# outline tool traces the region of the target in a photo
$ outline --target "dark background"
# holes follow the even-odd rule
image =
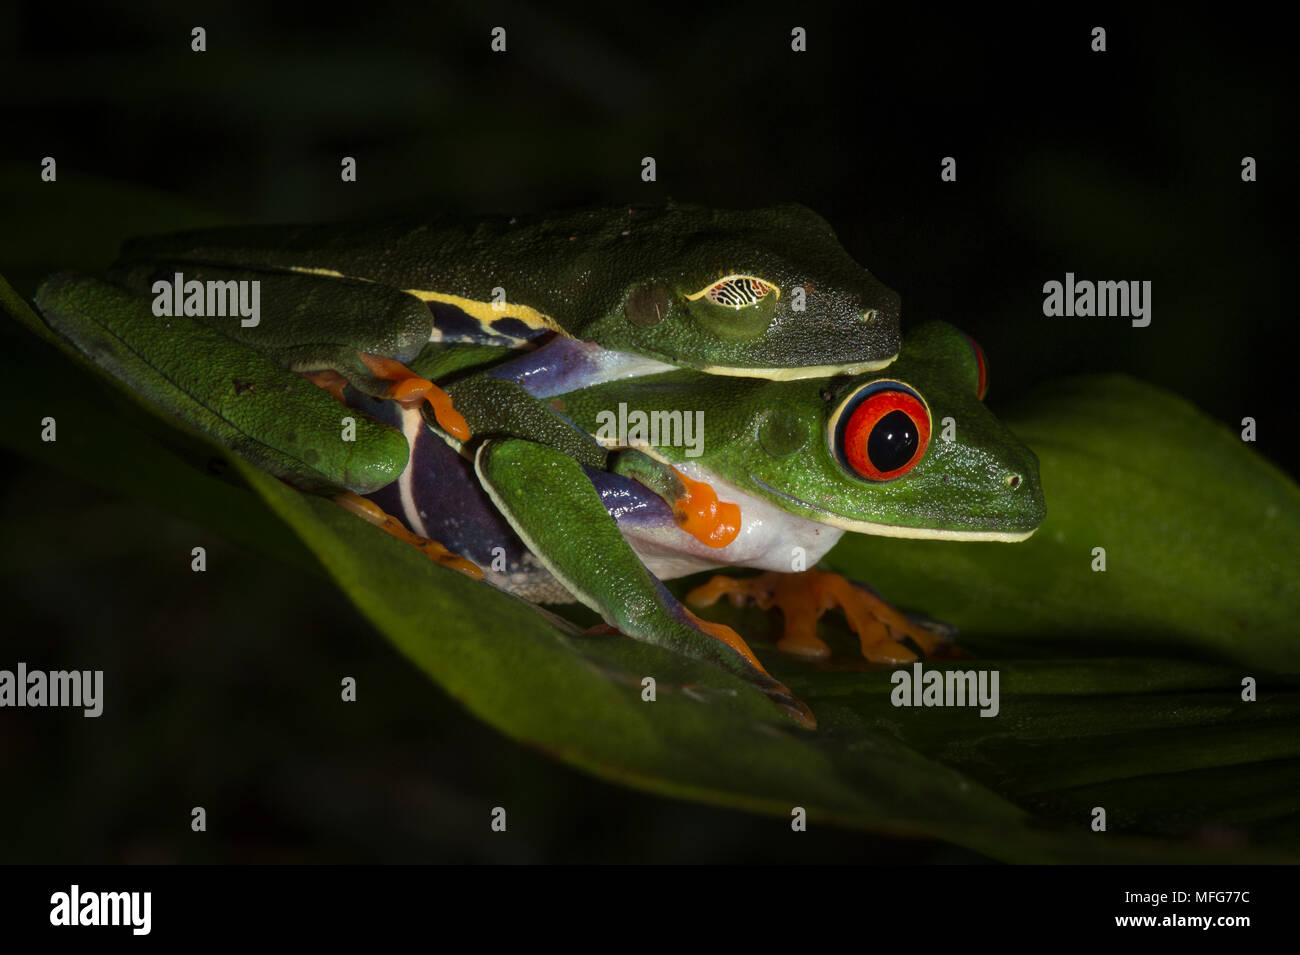
[[[753,3],[725,12],[601,4],[562,13],[503,3],[118,5],[27,3],[0,9],[0,270],[26,295],[55,268],[104,266],[121,238],[148,229],[142,194],[193,216],[248,222],[342,219],[389,213],[525,211],[583,203],[679,199],[730,207],[799,200],[830,219],[850,253],[903,296],[904,324],[942,317],[970,331],[989,355],[994,410],[1047,379],[1083,371],[1127,371],[1178,392],[1235,430],[1245,414],[1259,419],[1259,450],[1295,474],[1292,327],[1290,201],[1283,197],[1294,90],[1283,25],[1253,11],[971,13]],[[218,540],[209,546],[210,573],[158,592],[199,529],[6,454],[0,474],[6,611],[0,665],[115,667],[125,699],[98,721],[55,711],[0,714],[1,817],[0,861],[719,860],[972,861],[963,850],[828,831],[792,838],[785,822],[675,803],[597,783],[478,724],[405,662],[321,579]],[[1153,323],[1139,330],[1123,319],[1045,319],[1041,284],[1070,270],[1080,278],[1152,281]],[[358,676],[364,706],[337,703],[339,674]],[[509,836],[487,832],[488,808],[512,806]],[[189,833],[188,808],[208,807],[210,833]],[[57,157],[59,183],[39,182],[39,160]],[[206,26],[208,53],[191,54],[189,30]],[[357,157],[359,181],[340,182],[339,159]],[[808,29],[808,53],[789,51],[793,25]],[[939,181],[941,157],[957,157],[958,182]],[[507,28],[508,53],[489,52],[489,31]],[[1090,29],[1107,27],[1108,52],[1090,52]],[[659,182],[640,181],[640,158],[655,156]],[[1240,160],[1257,159],[1259,182],[1241,182]]]

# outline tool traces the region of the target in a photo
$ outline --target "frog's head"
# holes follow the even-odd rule
[[[784,380],[860,373],[885,367],[898,355],[900,298],[847,255],[826,220],[800,205],[787,205],[753,211],[728,211],[673,204],[657,211],[634,211],[615,242],[605,248],[601,264],[612,296],[590,336],[612,348],[639,353],[671,364],[716,374]]]
[[[982,402],[986,377],[985,358],[974,341],[947,323],[933,322],[910,332],[898,361],[886,374],[796,382],[773,388],[768,400],[753,409],[754,440],[743,455],[724,452],[726,477],[781,508],[844,530],[898,537],[1015,541],[1029,537],[1044,519],[1045,509],[1036,456],[987,410]]]

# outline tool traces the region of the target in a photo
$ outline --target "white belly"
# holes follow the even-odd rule
[[[747,494],[693,464],[683,463],[674,465],[691,479],[707,481],[717,493],[720,500],[738,504],[741,511],[741,529],[735,540],[722,549],[709,547],[676,526],[650,529],[632,526],[621,526],[627,540],[651,572],[661,579],[670,579],[722,566],[741,566],[780,572],[810,568],[830,550],[843,534],[842,530],[791,514],[765,501]]]

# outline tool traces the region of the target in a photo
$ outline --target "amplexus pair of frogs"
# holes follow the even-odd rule
[[[942,626],[901,615],[866,588],[812,567],[845,532],[958,540],[1020,541],[1031,534],[1045,515],[1035,456],[982,406],[987,366],[978,345],[954,327],[936,320],[899,335],[899,298],[847,255],[824,219],[797,205],[738,212],[671,204],[665,207],[600,209],[525,219],[210,230],[128,242],[107,275],[59,274],[42,284],[35,300],[50,327],[131,389],[305,492],[325,493],[441,562],[534,602],[582,601],[622,634],[712,662],[749,680],[804,725],[815,725],[807,707],[771,676],[736,631],[694,615],[660,581],[720,566],[757,567],[759,576],[716,578],[688,594],[687,604],[704,605],[724,596],[782,610],[780,650],[816,659],[830,654],[815,625],[826,609],[842,607],[868,661],[897,664],[936,650],[947,636]],[[260,281],[260,320],[205,313],[210,291]],[[184,316],[159,316],[153,306],[178,278],[186,284]]]

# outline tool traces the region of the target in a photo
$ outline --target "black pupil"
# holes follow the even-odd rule
[[[867,455],[873,466],[881,472],[889,472],[902,467],[910,461],[917,448],[919,440],[916,427],[912,419],[904,411],[894,410],[880,419],[870,433],[867,443]]]

